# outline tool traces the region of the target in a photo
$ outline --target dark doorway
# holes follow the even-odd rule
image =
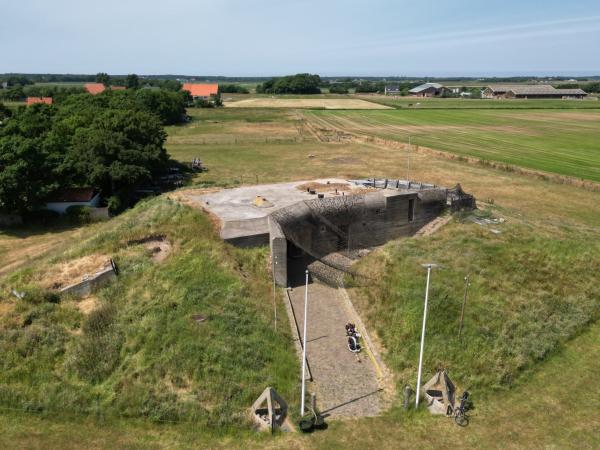
[[[414,199],[410,199],[408,205],[408,221],[411,222],[414,220],[414,209],[415,201]]]
[[[305,272],[307,268],[315,259],[296,246],[288,240],[287,243],[287,270],[288,286],[291,287],[303,286],[305,283]]]

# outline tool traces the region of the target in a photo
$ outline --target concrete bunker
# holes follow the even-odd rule
[[[459,185],[451,189],[428,184],[402,180],[316,180],[312,182],[286,183],[230,189],[198,197],[204,208],[221,220],[221,238],[235,245],[243,246],[270,245],[273,275],[276,283],[281,286],[287,286],[290,281],[288,266],[290,262],[289,253],[303,252],[314,276],[335,284],[339,281],[339,276],[349,269],[362,250],[381,245],[390,240],[414,234],[449,208],[453,210],[475,208],[474,197],[463,192]],[[268,200],[269,207],[257,207],[255,201],[257,197]]]

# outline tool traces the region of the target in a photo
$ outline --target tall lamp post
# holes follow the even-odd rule
[[[420,391],[422,371],[422,365],[423,355],[426,324],[428,305],[428,299],[430,280],[430,276],[432,268],[437,267],[437,264],[430,263],[421,265],[427,269],[427,276],[425,297],[424,304],[424,310],[422,328],[420,349],[418,369],[418,373],[416,391],[416,407],[418,407],[420,398]]]
[[[305,275],[305,295],[304,308],[303,341],[302,369],[301,401],[301,416],[304,416],[305,410],[305,399],[306,379],[305,375],[306,371],[306,359],[307,337],[307,319],[308,291],[308,286],[309,272],[310,271],[306,270]]]

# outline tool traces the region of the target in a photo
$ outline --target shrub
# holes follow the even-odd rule
[[[86,206],[78,205],[73,205],[68,207],[65,212],[67,220],[71,223],[77,225],[90,223],[92,221],[91,216],[91,208]]]

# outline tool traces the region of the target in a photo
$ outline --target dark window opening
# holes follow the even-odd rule
[[[414,203],[415,203],[414,199],[410,199],[408,205],[408,221],[411,222],[414,220]]]

